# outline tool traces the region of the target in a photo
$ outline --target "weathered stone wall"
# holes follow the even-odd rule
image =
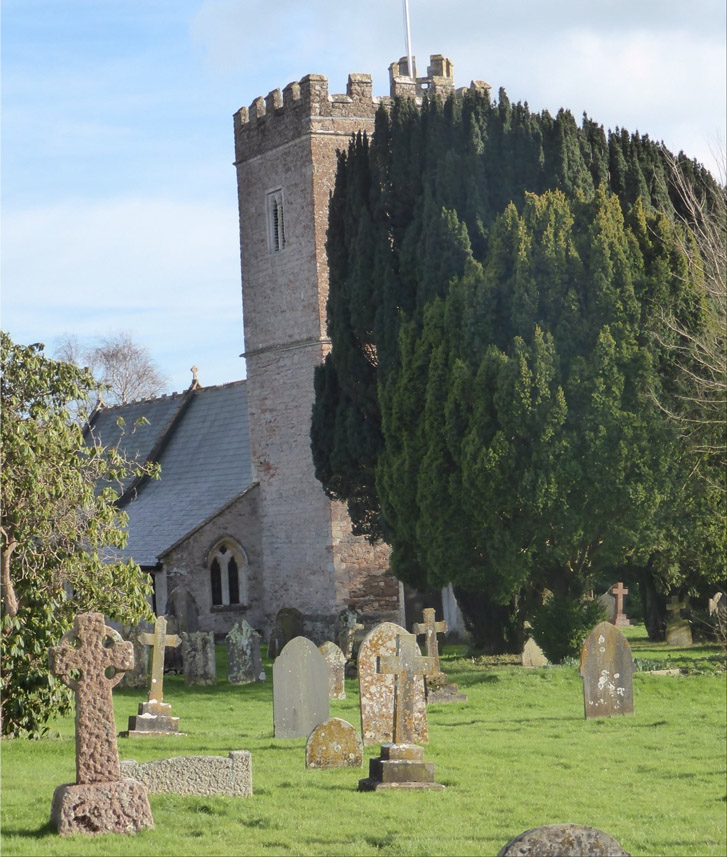
[[[229,632],[234,624],[244,619],[257,631],[264,627],[263,567],[260,540],[259,505],[259,486],[253,485],[245,494],[235,500],[214,517],[203,524],[179,545],[171,549],[161,558],[167,582],[168,597],[178,587],[185,587],[193,597],[199,610],[199,630],[213,632],[217,639]],[[210,577],[207,565],[207,558],[210,551],[222,538],[230,538],[242,546],[247,562],[239,571],[247,576],[248,604],[213,606]],[[158,611],[165,610],[165,604],[158,604]]]

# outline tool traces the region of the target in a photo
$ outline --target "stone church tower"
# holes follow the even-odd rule
[[[334,185],[337,150],[346,148],[352,135],[359,131],[373,132],[375,111],[395,95],[419,97],[425,89],[447,93],[453,88],[452,63],[440,56],[432,57],[427,77],[414,80],[406,76],[406,59],[390,67],[391,97],[373,97],[371,75],[350,74],[345,95],[330,95],[326,76],[311,75],[258,99],[234,115],[235,159],[238,186],[245,348],[253,477],[259,482],[261,540],[265,610],[268,626],[281,606],[295,607],[305,614],[311,626],[325,632],[341,610],[352,604],[368,627],[380,621],[403,621],[401,588],[388,570],[388,548],[352,535],[345,505],[329,501],[314,475],[309,430],[314,393],[312,376],[330,348],[326,330],[328,271],[325,247],[329,197]]]

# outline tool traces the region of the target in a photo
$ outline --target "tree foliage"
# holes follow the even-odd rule
[[[115,506],[120,482],[132,471],[156,476],[156,469],[128,462],[116,448],[104,448],[69,416],[69,404],[86,399],[96,386],[90,371],[45,357],[42,345],[16,345],[6,333],[0,332],[0,349],[2,420],[0,424],[2,588],[2,734],[40,735],[49,716],[68,708],[69,691],[48,672],[47,652],[70,627],[75,613],[92,609],[121,622],[130,623],[150,614],[151,585],[134,562],[115,559],[115,550],[125,545],[125,514]]]
[[[499,604],[506,613],[495,648],[516,637],[505,627],[530,610],[528,592],[548,590],[578,599],[592,577],[607,568],[631,567],[663,589],[687,573],[703,578],[721,544],[714,493],[689,479],[698,452],[663,414],[680,391],[675,355],[688,336],[710,329],[714,316],[684,242],[690,242],[684,197],[674,182],[670,153],[647,138],[621,129],[608,134],[586,116],[580,128],[568,112],[534,114],[501,91],[496,104],[483,92],[474,91],[425,101],[420,111],[406,99],[379,113],[373,140],[359,134],[341,156],[330,210],[328,327],[333,349],[317,372],[311,443],[317,474],[329,496],[347,501],[356,532],[391,543],[393,573],[418,589],[454,583],[467,618],[469,600],[485,615]],[[681,155],[677,160],[690,182],[714,186],[705,169]]]

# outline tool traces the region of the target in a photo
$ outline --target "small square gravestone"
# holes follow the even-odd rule
[[[299,636],[288,642],[273,664],[273,700],[274,732],[275,738],[307,738],[315,727],[329,718],[328,669],[324,658],[314,643],[306,638]]]
[[[214,637],[212,632],[181,633],[182,643],[182,654],[185,684],[189,686],[202,685],[216,685],[216,663]]]
[[[346,659],[340,648],[334,642],[327,641],[319,646],[319,650],[325,659],[327,664],[329,683],[329,699],[346,699],[345,684],[345,671]]]
[[[244,619],[241,623],[236,623],[226,637],[228,660],[228,681],[233,684],[246,684],[265,681],[266,676],[263,668],[260,647],[260,634],[253,629]]]
[[[583,682],[584,706],[586,719],[617,715],[632,714],[634,709],[633,690],[633,676],[634,666],[629,644],[621,632],[610,622],[600,622],[587,636],[581,651],[580,672]]]

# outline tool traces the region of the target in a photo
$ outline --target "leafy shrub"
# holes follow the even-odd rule
[[[551,663],[561,663],[566,658],[575,658],[579,657],[584,638],[593,627],[606,618],[604,608],[595,600],[582,601],[566,596],[554,596],[539,609],[532,619],[533,636]]]

